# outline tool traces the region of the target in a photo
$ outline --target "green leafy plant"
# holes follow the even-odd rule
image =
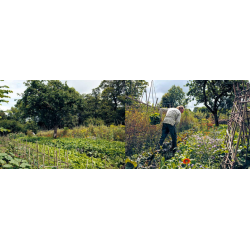
[[[154,114],[150,116],[150,123],[151,125],[155,125],[160,124],[161,120],[161,117],[159,113],[154,113]]]

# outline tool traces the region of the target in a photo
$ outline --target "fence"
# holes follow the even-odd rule
[[[68,150],[66,150],[54,147],[54,149],[51,149],[51,147],[44,145],[39,145],[38,142],[35,144],[26,142],[27,143],[22,143],[18,141],[11,139],[7,136],[8,137],[1,137],[2,143],[5,147],[9,147],[10,150],[16,157],[21,158],[27,160],[29,164],[33,166],[33,168],[46,168],[50,167],[55,168],[70,168],[70,165],[68,155]]]

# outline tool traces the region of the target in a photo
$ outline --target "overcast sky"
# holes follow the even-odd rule
[[[4,80],[6,81],[0,83],[2,85],[6,85],[14,92],[8,95],[12,98],[6,98],[6,100],[9,100],[9,103],[3,103],[0,107],[1,110],[5,110],[9,109],[13,106],[14,106],[16,102],[15,99],[19,99],[21,97],[16,94],[21,93],[23,93],[26,87],[24,86],[23,82],[27,81],[25,80]],[[180,86],[186,94],[188,90],[188,88],[183,86],[187,83],[187,80],[154,80],[155,89],[157,98],[158,98],[158,103],[160,102],[162,95],[166,93],[173,85]],[[92,89],[98,87],[102,80],[60,80],[64,82],[67,81],[67,82],[70,87],[74,87],[78,92],[82,94],[85,93],[91,93]],[[194,107],[194,103],[190,103],[187,108],[192,108]],[[151,82],[151,79],[146,81]]]
[[[189,89],[188,87],[184,87],[188,81],[189,80],[153,80],[155,82],[153,82],[155,87],[156,97],[157,99],[158,97],[158,103],[160,103],[161,99],[164,94],[168,92],[168,91],[173,85],[181,87],[185,93],[187,93]],[[192,110],[195,106],[193,105],[197,102],[193,101],[188,104],[186,108],[188,108]],[[151,86],[151,80],[147,80],[150,84]],[[149,88],[148,86],[148,90],[147,92],[149,93],[150,86]],[[150,102],[152,103],[153,101],[151,98]],[[145,102],[145,95],[143,99]],[[200,106],[204,106],[202,105],[197,105]]]

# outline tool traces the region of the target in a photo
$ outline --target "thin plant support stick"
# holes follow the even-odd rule
[[[50,155],[49,146],[48,149],[48,167],[50,164]]]
[[[54,167],[56,164],[55,151],[55,145],[54,148]]]
[[[39,169],[39,149],[38,140],[37,142],[37,163]]]
[[[57,150],[56,152],[56,166],[58,170],[58,161]]]
[[[67,167],[67,160],[66,153],[66,149],[65,151],[65,164]]]
[[[69,168],[68,153],[68,149],[67,152],[67,167]]]
[[[30,160],[30,147],[29,150],[29,161],[28,159],[29,165],[31,163]]]
[[[43,154],[43,168],[45,168],[45,154]]]

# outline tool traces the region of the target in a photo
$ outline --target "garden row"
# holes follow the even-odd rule
[[[102,140],[102,141],[95,142],[96,140],[85,139],[79,140],[67,138],[54,140],[49,138],[35,137],[31,138],[25,137],[20,138],[7,141],[5,141],[5,145],[8,149],[8,150],[14,154],[20,155],[36,168],[50,167],[55,168],[120,168],[124,165],[125,151],[125,145],[120,142],[113,142],[113,143]]]

